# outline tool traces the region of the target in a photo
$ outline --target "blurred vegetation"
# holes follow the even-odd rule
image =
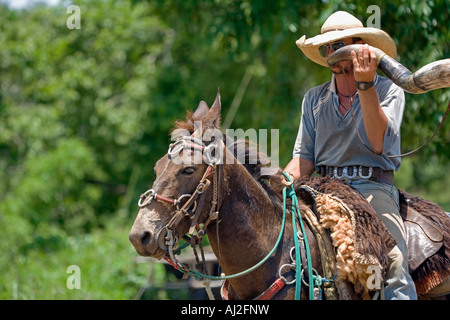
[[[365,22],[371,15],[365,11],[372,1],[254,0],[133,0],[85,0],[73,2],[81,8],[81,30],[66,28],[66,5],[51,7],[39,5],[23,10],[12,10],[0,4],[0,177],[0,299],[131,299],[145,281],[146,267],[133,264],[134,251],[127,236],[137,212],[136,197],[152,185],[154,164],[167,150],[170,129],[174,121],[183,117],[188,109],[193,110],[202,99],[212,104],[218,86],[221,92],[223,109],[222,119],[230,128],[280,129],[280,165],[284,167],[290,159],[299,123],[301,99],[309,88],[329,80],[330,71],[309,61],[294,44],[304,33],[309,37],[316,35],[325,19],[335,10],[347,10]],[[432,61],[450,57],[450,3],[446,0],[378,1],[381,11],[381,27],[393,37],[398,45],[399,61],[414,71]],[[431,144],[413,156],[405,159],[396,179],[398,187],[438,203],[450,212],[450,127],[447,123]],[[403,151],[412,150],[430,137],[440,121],[450,98],[450,90],[439,90],[422,95],[406,95],[407,103],[402,129]],[[79,265],[82,272],[82,290],[66,289],[67,267],[72,264]]]

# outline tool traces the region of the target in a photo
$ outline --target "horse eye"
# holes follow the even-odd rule
[[[190,175],[194,173],[195,172],[195,168],[193,167],[188,167],[184,169],[182,173],[186,175]]]

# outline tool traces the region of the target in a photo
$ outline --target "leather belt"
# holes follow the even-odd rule
[[[348,179],[367,179],[378,182],[394,185],[394,174],[392,170],[384,170],[380,168],[376,167],[354,166],[341,167],[325,166],[320,166],[318,172],[322,177],[327,176],[341,180]]]

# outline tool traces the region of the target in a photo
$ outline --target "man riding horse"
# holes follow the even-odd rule
[[[417,299],[414,283],[408,271],[408,256],[405,230],[399,210],[399,194],[394,185],[394,172],[399,170],[401,162],[400,157],[394,157],[400,153],[400,129],[405,103],[404,91],[390,80],[376,74],[377,66],[375,51],[367,45],[360,48],[358,53],[352,51],[352,61],[342,61],[331,67],[332,76],[330,81],[309,90],[303,99],[301,120],[292,159],[285,169],[294,179],[304,176],[309,176],[316,170],[323,176],[328,175],[342,180],[356,189],[369,201],[398,244],[389,253],[390,263],[386,275],[386,299]],[[384,31],[374,28],[365,28],[359,20],[347,12],[340,11],[331,15],[322,26],[320,35],[308,39],[304,36],[297,41],[297,45],[307,57],[316,63],[328,67],[327,60],[332,53],[342,47],[353,44],[366,44],[380,49],[394,59],[397,54],[396,45],[391,37]]]
[[[450,220],[440,206],[395,189],[392,173],[400,168],[400,126],[404,108],[404,90],[411,93],[422,93],[450,86],[450,58],[433,62],[412,73],[395,60],[396,48],[392,39],[382,30],[363,27],[360,21],[346,12],[336,12],[324,23],[321,35],[307,40],[304,36],[296,42],[298,46],[313,61],[324,66],[330,65],[333,73],[331,81],[308,91],[303,101],[301,122],[292,160],[283,173],[279,167],[266,170],[270,162],[262,152],[257,153],[244,141],[234,141],[220,134],[221,103],[219,92],[211,108],[202,100],[194,113],[189,113],[185,121],[177,121],[172,134],[177,139],[155,166],[156,178],[151,189],[140,196],[138,203],[140,210],[128,237],[139,254],[166,260],[181,271],[205,280],[223,280],[223,296],[232,299],[320,299],[322,288],[324,299],[370,299],[373,288],[368,287],[369,275],[368,266],[382,270],[382,278],[386,279],[385,299],[415,299],[419,297],[441,297],[450,293]],[[210,243],[223,271],[219,277],[197,271],[176,259],[175,254],[187,245],[179,246],[178,241],[182,238],[201,249],[202,237],[209,234]],[[201,133],[211,129],[220,132],[215,138]],[[376,65],[392,81],[376,75]],[[308,178],[315,170],[324,177]],[[221,161],[221,154],[232,161]],[[440,125],[450,110],[450,103]],[[308,288],[301,285],[307,278]],[[292,210],[285,206],[290,200]]]

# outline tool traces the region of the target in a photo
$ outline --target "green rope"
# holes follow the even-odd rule
[[[283,188],[283,194],[284,202],[283,213],[285,213],[285,205],[287,197],[291,198],[292,204],[292,222],[293,226],[294,240],[296,255],[296,270],[296,286],[295,299],[300,301],[301,285],[301,264],[300,251],[297,234],[296,222],[295,217],[298,216],[298,220],[304,237],[305,248],[306,252],[306,260],[308,274],[309,288],[309,299],[314,301],[314,281],[313,276],[311,255],[309,245],[299,209],[298,200],[294,189],[292,184],[290,185],[292,186]],[[282,172],[285,177],[292,183],[292,182],[288,174]]]
[[[204,274],[199,272],[195,270],[190,269],[187,271],[185,271],[180,268],[177,269],[183,273],[190,273],[194,275],[196,279],[201,279],[222,280],[236,278],[243,276],[255,270],[265,263],[273,254],[276,250],[282,238],[285,226],[286,216],[285,211],[283,211],[283,216],[282,223],[279,235],[277,241],[272,249],[260,262],[253,266],[241,272],[235,274],[222,276],[213,276]]]
[[[298,200],[292,184],[290,187],[285,187],[283,190],[283,215],[281,229],[277,240],[271,251],[257,264],[241,272],[235,274],[222,276],[213,276],[204,274],[188,268],[178,268],[179,271],[183,273],[190,273],[194,275],[196,279],[222,280],[236,278],[243,276],[255,270],[265,263],[273,254],[276,250],[282,238],[286,219],[286,201],[289,196],[292,202],[292,219],[294,243],[295,247],[296,265],[296,284],[295,299],[300,301],[301,287],[301,264],[302,266],[300,251],[300,247],[297,235],[296,216],[298,217],[302,233],[303,232],[306,251],[306,259],[309,283],[309,299],[314,301],[314,291],[315,279],[313,276],[311,255],[310,252],[309,245],[299,209]],[[289,176],[284,172],[282,172],[285,177],[291,182],[292,182]],[[185,247],[180,247],[177,251],[182,249]]]
[[[299,242],[297,235],[296,216],[296,212],[293,201],[292,204],[292,220],[293,234],[295,251],[296,271],[296,279],[297,279],[295,287],[295,300],[300,300],[301,290],[301,267],[302,263],[301,259]],[[290,198],[295,197],[295,191],[291,188],[285,187],[283,190],[283,213],[287,212],[286,211],[286,200],[288,196]]]
[[[180,254],[181,253],[181,249],[182,250],[190,245],[187,241],[186,243],[185,243],[175,250],[174,252],[175,256],[176,254]]]

